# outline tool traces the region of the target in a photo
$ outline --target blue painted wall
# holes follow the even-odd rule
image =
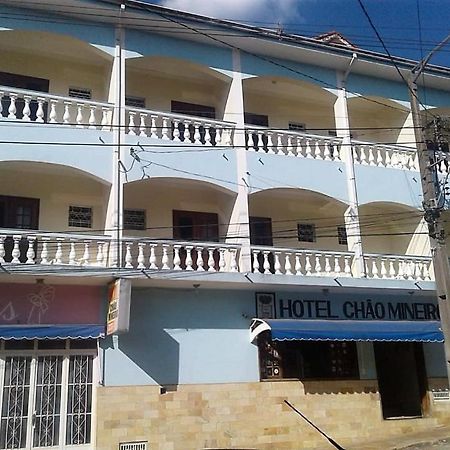
[[[249,382],[259,381],[257,348],[249,342],[249,318],[253,317],[255,312],[254,294],[252,292],[195,290],[193,288],[188,290],[134,289],[132,294],[130,332],[119,337],[115,344],[112,339],[105,340],[105,385],[179,384],[202,383]]]

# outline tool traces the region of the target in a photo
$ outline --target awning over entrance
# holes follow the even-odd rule
[[[253,319],[250,330],[252,342],[262,331],[271,331],[272,340],[281,341],[306,340],[319,341],[323,340],[344,341],[372,341],[435,342],[444,342],[444,337],[438,321],[395,321],[335,320],[301,320],[279,319]]]
[[[96,339],[104,336],[106,326],[94,324],[92,325],[24,325],[0,326],[0,339],[10,340],[13,339],[19,340],[24,339],[30,340],[39,339]]]

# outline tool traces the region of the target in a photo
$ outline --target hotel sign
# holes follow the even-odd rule
[[[129,331],[130,311],[131,289],[131,284],[130,280],[122,279],[118,279],[110,284],[109,289],[107,321],[107,335],[124,333]]]
[[[300,299],[293,297],[282,296],[277,297],[274,293],[256,293],[257,318],[302,319],[330,319],[353,320],[406,320],[410,321],[431,320],[440,320],[438,307],[435,302],[425,300],[421,301],[391,300],[386,300],[366,298],[354,300],[339,296],[335,300],[321,299]]]

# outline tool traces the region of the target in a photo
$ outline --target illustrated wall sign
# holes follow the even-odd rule
[[[410,321],[431,320],[439,320],[439,310],[437,304],[429,300],[422,300],[384,299],[376,299],[366,298],[354,300],[340,296],[333,299],[312,299],[278,296],[274,293],[256,293],[257,312],[258,318],[303,319],[331,319],[364,320],[406,320]]]

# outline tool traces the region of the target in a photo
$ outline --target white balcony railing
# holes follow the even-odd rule
[[[0,118],[28,122],[73,125],[79,128],[102,129],[110,129],[112,121],[113,105],[111,104],[60,96],[39,92],[0,86]]]
[[[247,126],[245,131],[246,135],[246,146],[248,151],[264,152],[268,154],[273,154],[293,156],[330,161],[340,161],[340,151],[341,139],[334,137],[328,137],[292,131],[286,131],[253,126],[249,127]]]
[[[166,240],[155,240],[143,238],[124,238],[125,268],[157,270],[194,271],[202,272],[206,271],[211,272],[238,272],[238,258],[240,246],[221,243],[208,242],[204,243]]]
[[[196,144],[208,146],[232,146],[235,123],[226,122],[179,114],[167,113],[127,107],[126,110],[126,130],[127,134],[132,135],[146,136],[167,141]]]
[[[0,229],[0,264],[8,264],[17,265],[22,264],[31,265],[35,264],[50,265],[93,266],[104,267],[108,265],[109,244],[110,236],[99,236],[41,232],[28,230],[6,229]]]
[[[321,276],[332,277],[343,276],[352,277],[351,267],[354,254],[349,252],[338,252],[314,250],[294,249],[259,246],[252,246],[252,267],[254,273],[287,275],[310,276]]]
[[[416,149],[399,146],[382,145],[358,141],[352,141],[354,160],[357,164],[381,167],[415,171],[419,170],[417,155]]]
[[[403,279],[421,281],[427,281],[434,280],[434,274],[432,266],[432,257],[402,255],[404,256],[394,255],[370,254],[365,254],[364,259],[365,260],[366,272],[368,278],[395,279]]]

